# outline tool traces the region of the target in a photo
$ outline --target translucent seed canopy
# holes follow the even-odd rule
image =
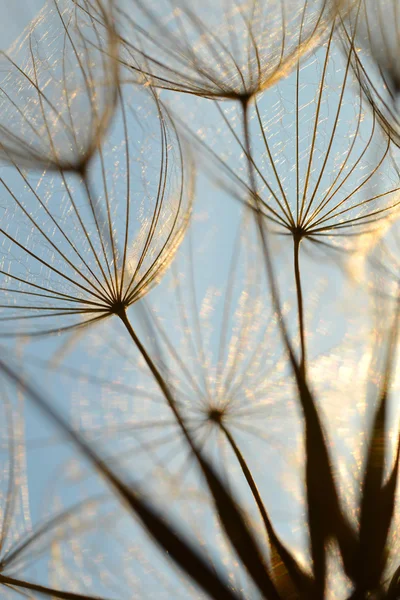
[[[154,286],[170,262],[186,228],[191,205],[193,175],[189,152],[183,151],[172,123],[152,94],[144,89],[135,91],[132,104],[123,101],[110,133],[91,162],[85,178],[79,179],[73,174],[43,172],[39,175],[28,173],[16,165],[3,168],[1,200],[0,285],[2,292],[0,324],[0,335],[7,336],[26,333],[37,334],[66,330],[101,319],[134,303]]]
[[[365,94],[377,115],[381,124],[389,134],[397,145],[400,145],[400,107],[398,102],[400,89],[400,67],[399,63],[400,45],[400,2],[396,0],[358,0],[352,3],[352,9],[342,23],[343,39],[347,47],[355,35],[356,51],[353,56],[353,67]]]
[[[162,324],[166,319],[160,320],[161,355],[164,359],[164,365],[174,374],[177,398],[187,398],[184,409],[191,419],[207,426],[223,423],[240,427],[253,420],[256,415],[275,411],[272,400],[273,389],[278,390],[282,384],[281,378],[285,363],[278,327],[268,297],[268,289],[260,275],[261,252],[256,243],[252,243],[256,232],[249,215],[239,226],[236,235],[236,244],[227,263],[228,277],[218,285],[216,275],[209,275],[204,282],[193,283],[190,272],[205,258],[178,262],[171,275],[175,274],[174,285],[174,316],[162,335]],[[209,241],[216,256],[220,244]],[[228,260],[225,256],[217,262]]]
[[[186,423],[198,441],[209,452],[218,452],[219,440],[225,447],[227,442],[221,427],[225,427],[233,434],[238,434],[251,455],[256,456],[260,445],[268,452],[264,445],[269,437],[272,441],[271,453],[275,452],[283,422],[296,421],[296,410],[290,399],[293,382],[287,371],[286,355],[283,349],[278,323],[269,301],[268,288],[260,272],[263,256],[257,243],[256,230],[250,210],[245,217],[237,222],[233,219],[218,229],[218,236],[209,232],[207,221],[193,223],[186,236],[178,256],[162,283],[151,298],[144,303],[148,306],[147,321],[150,325],[148,339],[149,349],[169,382]],[[157,387],[143,374],[138,379],[138,392],[131,397],[150,396],[146,403],[147,414],[144,419],[151,439],[151,429],[161,434],[162,418],[166,419],[164,436],[169,434],[168,446],[185,446],[180,430],[170,417],[167,408],[162,411],[162,397]],[[176,460],[176,468],[186,459],[187,453],[183,447]],[[260,420],[269,424],[266,432],[257,428]],[[132,356],[128,373],[138,361]],[[139,417],[136,428],[144,427]],[[205,264],[205,269],[201,278],[193,276],[202,272]],[[170,300],[167,304],[164,299],[169,291]],[[197,248],[196,254],[191,254],[190,247]],[[209,270],[210,258],[213,262],[213,270]],[[235,457],[229,455],[224,458],[229,461]],[[201,241],[206,235],[203,247]]]
[[[326,0],[303,1],[295,0],[210,0],[194,3],[184,0],[161,0],[151,3],[140,0],[124,0],[116,11],[117,26],[122,42],[121,60],[130,70],[134,78],[141,79],[144,75],[155,85],[164,88],[211,98],[242,98],[251,96],[272,85],[291,70],[298,56],[318,43],[335,15],[341,2]]]
[[[263,256],[253,234],[257,231],[250,213],[246,223],[223,223],[212,236],[209,220],[197,221],[195,211],[190,227],[173,264],[153,294],[132,309],[132,321],[141,330],[146,319],[150,326],[149,335],[140,335],[143,342],[168,383],[187,426],[206,456],[210,456],[248,501],[247,485],[222,426],[229,431],[244,454],[260,489],[271,495],[263,496],[271,509],[293,501],[292,489],[286,497],[284,490],[277,501],[272,484],[277,479],[292,479],[300,459],[298,441],[299,427],[292,378],[288,372],[278,324],[269,301],[268,290],[259,268]],[[140,457],[141,481],[145,481],[153,497],[159,497],[163,486],[163,473],[167,473],[174,494],[173,511],[180,497],[186,502],[198,487],[204,493],[206,483],[196,467],[192,454],[156,383],[134,348],[128,346],[109,321],[101,327],[92,329],[90,347],[97,349],[96,364],[101,364],[101,372],[110,385],[88,380],[79,370],[70,372],[82,377],[82,392],[76,397],[86,399],[80,413],[91,437],[98,435],[107,447],[107,453],[113,463],[128,467],[134,457]],[[215,530],[209,522],[198,531],[215,548]],[[250,498],[246,506],[251,514],[258,521],[257,508]],[[89,373],[87,353],[83,352],[83,371]],[[198,518],[202,518],[202,502],[197,501]],[[98,346],[93,339],[102,335],[102,344]],[[275,466],[266,473],[265,462]],[[222,416],[219,423],[213,416],[218,413]],[[209,257],[213,259],[213,269],[209,268]],[[115,372],[121,373],[116,386]],[[197,250],[190,256],[190,247]],[[204,276],[197,277],[204,267]],[[103,352],[105,342],[108,350]]]
[[[259,205],[275,231],[313,240],[314,242],[345,247],[359,239],[358,235],[377,230],[382,222],[400,203],[398,175],[389,138],[384,134],[361,92],[359,83],[351,68],[352,50],[343,55],[341,45],[333,29],[329,38],[311,57],[301,59],[292,74],[258,98],[249,112],[252,141],[252,155]],[[236,139],[242,160],[247,161],[239,117],[235,121],[228,112],[220,111]],[[231,177],[238,181],[238,171],[233,168],[233,161],[229,158],[228,169]],[[251,197],[249,183],[242,199],[248,202]],[[246,181],[247,164],[244,165],[242,178]],[[235,185],[230,187],[237,197],[239,187]]]
[[[80,5],[70,0],[47,0],[42,9],[8,51],[0,53],[0,158],[23,166],[83,171],[105,132],[114,113],[117,98],[118,76],[118,40],[112,25],[112,3],[107,0],[84,0]],[[101,18],[105,25],[101,27],[96,22]]]

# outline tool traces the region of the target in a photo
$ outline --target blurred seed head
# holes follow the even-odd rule
[[[126,68],[123,74],[124,78],[142,81],[143,77],[154,85],[163,88],[210,98],[246,100],[260,91],[270,87],[292,70],[298,57],[318,44],[332,21],[338,9],[337,3],[329,0],[306,1],[280,0],[238,0],[222,0],[204,2],[193,5],[185,0],[158,0],[154,5],[138,0],[126,0],[118,6],[116,20],[121,42],[121,62]]]
[[[391,316],[396,309],[400,287],[400,244],[399,221],[395,220],[390,225],[384,235],[380,238],[376,240],[376,244],[370,250],[366,258],[364,270],[364,274],[365,282],[371,294],[374,311],[374,316],[378,319],[376,327],[385,330],[390,326]]]
[[[381,125],[393,140],[396,145],[400,145],[400,114],[399,110],[400,74],[399,60],[400,46],[400,3],[396,0],[358,0],[349,3],[351,9],[342,22],[343,41],[346,47],[354,43],[355,49],[352,61],[354,72],[358,78],[364,94]]]
[[[43,168],[83,173],[105,134],[114,115],[118,93],[118,40],[113,23],[113,0],[85,0],[79,5],[71,0],[48,0],[38,14],[7,52],[2,52],[0,57],[0,158],[4,161],[17,164],[21,167]],[[100,17],[106,26],[100,28],[96,23]]]

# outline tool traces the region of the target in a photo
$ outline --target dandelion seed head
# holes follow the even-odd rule
[[[156,12],[153,7],[138,0],[132,2],[128,0],[119,8],[117,20],[122,46],[121,62],[131,76],[148,81],[159,87],[205,97],[232,99],[245,99],[273,85],[291,70],[298,55],[309,50],[322,36],[337,10],[337,2],[298,3],[287,0],[280,2],[273,0],[263,3],[253,0],[235,3],[230,0],[220,0],[216,3],[191,6],[186,1],[158,2]],[[133,18],[132,5],[135,9]]]
[[[240,109],[232,105],[227,112],[217,105],[216,111],[225,123],[224,148],[220,148],[211,127],[203,138],[202,148],[212,173],[221,168],[215,175],[222,187],[238,200],[246,204],[258,204],[273,232],[313,242],[314,249],[332,247],[338,250],[366,251],[367,234],[371,234],[368,244],[384,228],[388,216],[397,214],[399,203],[398,177],[396,163],[397,157],[390,140],[380,127],[376,115],[370,112],[368,104],[360,92],[360,84],[351,67],[352,49],[343,54],[340,41],[333,27],[329,38],[309,58],[301,57],[296,68],[287,78],[257,97],[248,109],[249,128],[257,198],[251,202],[246,164],[248,159],[242,133],[236,124],[240,121]]]
[[[94,157],[85,177],[77,178],[62,171],[58,174],[45,172],[38,178],[14,165],[20,179],[13,177],[11,168],[5,167],[2,182],[8,196],[7,207],[8,220],[2,223],[1,235],[9,250],[2,253],[2,281],[6,303],[2,308],[2,334],[11,335],[11,324],[19,323],[34,335],[44,331],[56,331],[103,319],[108,314],[116,314],[135,302],[154,287],[170,264],[184,234],[190,213],[193,177],[190,155],[187,151],[184,158],[175,130],[167,115],[159,117],[161,108],[145,91],[136,95],[149,105],[145,108],[150,117],[136,128],[138,122],[133,106],[123,106],[120,119]],[[146,147],[147,169],[137,157],[137,152]],[[6,314],[7,303],[15,312],[14,318]],[[120,160],[114,160],[117,147]],[[128,137],[130,128],[136,133]]]
[[[118,81],[118,70],[115,60],[117,41],[112,29],[109,8],[97,1],[86,0],[81,8],[75,3],[62,0],[49,0],[9,51],[0,56],[0,107],[1,111],[0,128],[0,156],[3,161],[36,168],[59,169],[80,172],[84,170],[109,125],[115,107]],[[94,14],[101,14],[108,25],[101,32],[96,29],[95,22],[86,11],[90,7]]]

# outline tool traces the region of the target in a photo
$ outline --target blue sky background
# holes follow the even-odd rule
[[[170,415],[136,351],[132,348],[121,323],[114,317],[80,334],[11,343],[22,371],[32,376],[46,395],[78,428],[95,429],[93,440],[137,483],[176,518],[184,516],[185,526],[203,537],[205,545],[219,562],[223,556],[232,572],[236,568],[217,529],[203,486],[186,459],[185,449],[173,427],[166,424]],[[243,226],[243,207],[209,179],[210,165],[195,148],[194,157],[202,166],[197,179],[196,198],[190,234],[192,257],[188,240],[181,247],[172,268],[146,298],[145,305],[165,330],[171,343],[200,386],[207,367],[212,375],[217,372],[225,322],[231,326],[232,348],[246,318],[242,309],[252,305],[260,328],[272,325],[270,360],[283,354],[261,262],[256,264],[258,242],[255,228]],[[357,475],[360,459],[353,444],[362,438],[357,428],[366,416],[365,383],[368,366],[371,323],[368,296],[356,281],[347,279],[335,261],[310,251],[301,253],[311,371],[315,389],[320,392],[320,406],[339,455],[338,464],[346,492],[351,494],[350,477]],[[259,412],[258,400],[250,396],[252,383],[268,365],[257,365],[253,375],[240,355],[237,363],[249,380],[248,408],[258,410],[247,417],[254,429],[267,422],[267,443],[239,426],[237,435],[247,452],[270,512],[283,536],[300,550],[304,550],[304,515],[299,478],[303,464],[298,413],[290,374],[284,360],[269,374],[262,392],[266,395]],[[175,594],[177,573],[159,557],[140,529],[111,502],[111,507],[100,531],[85,533],[77,544],[63,545],[68,566],[76,560],[76,586],[83,584],[93,593],[91,576],[85,581],[80,572],[99,569],[106,563],[108,573],[102,585],[123,597],[126,589],[115,580],[115,570],[122,569],[130,585],[149,594],[171,585]],[[77,454],[27,401],[25,407],[29,493],[29,503],[34,523],[54,505],[67,505],[105,490]],[[211,102],[166,93],[162,96],[182,119],[246,178],[244,158]],[[262,96],[260,104],[273,132],[274,146],[287,188],[293,185],[293,76]],[[277,235],[271,244],[289,329],[294,333],[296,325],[291,239]],[[210,451],[218,464],[228,465],[227,477],[258,522],[237,466],[225,447],[211,434]],[[313,57],[304,71],[304,117],[300,138],[306,139],[310,129],[320,65]],[[347,146],[355,111],[351,96],[347,96],[340,123],[340,133],[334,153],[337,163]],[[197,401],[181,370],[166,353],[162,358],[173,370],[171,378],[187,404]],[[27,11],[17,17],[11,11],[1,40],[5,48],[31,18]],[[144,321],[144,308],[139,305],[128,310],[133,324],[156,354],[158,350]],[[223,303],[231,283],[228,277],[232,256],[240,242],[246,259],[240,259],[236,265],[231,305]],[[324,107],[322,131],[318,156],[321,161],[334,107],[327,102]],[[232,103],[221,105],[240,137],[241,126]],[[328,82],[331,89],[340,81],[343,65],[338,56]],[[199,359],[197,341],[190,348],[190,339],[195,337],[199,321],[205,357]],[[121,117],[117,115],[113,127],[114,140],[121,134]],[[182,298],[186,298],[189,324],[182,323]],[[254,150],[260,158],[263,151],[260,137],[254,136]],[[65,573],[51,573],[57,583],[69,583]],[[46,559],[35,571],[39,579],[46,571]],[[23,195],[23,186],[6,171],[14,186]],[[249,333],[249,346],[258,341],[258,331]],[[379,189],[386,176],[378,174],[374,189]],[[153,154],[149,157],[153,176],[157,174]],[[54,183],[52,202],[57,202],[58,187]],[[229,351],[225,351],[223,369],[229,362]],[[167,475],[177,476],[175,484],[167,480]],[[152,423],[140,432],[140,423]],[[135,427],[125,430],[131,419]],[[78,524],[75,529],[82,535],[83,528]],[[192,295],[192,277],[196,283]]]

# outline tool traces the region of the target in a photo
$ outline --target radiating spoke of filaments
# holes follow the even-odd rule
[[[321,39],[340,8],[344,11],[343,0],[322,0],[317,2],[284,0],[275,1],[243,0],[221,0],[194,5],[185,0],[162,0],[153,4],[139,0],[125,0],[116,8],[116,28],[120,36],[121,48],[120,60],[123,67],[123,79],[137,81],[149,81],[154,85],[162,88],[209,98],[230,99],[248,98],[273,85],[294,67],[299,56],[311,50]],[[303,31],[302,40],[299,44],[299,28]]]
[[[118,85],[118,39],[113,26],[113,0],[83,0],[81,8],[77,3],[66,0],[48,0],[40,12],[10,49],[0,54],[1,75],[0,84],[0,158],[21,166],[62,170],[83,173],[108,128],[116,108]],[[100,17],[105,25],[100,27],[97,22]]]
[[[242,108],[238,106],[237,111],[225,110],[224,105],[218,105],[217,109],[232,137],[231,148],[238,147],[228,158],[222,158],[212,138],[212,149],[206,136],[195,141],[212,163],[210,172],[223,186],[225,173],[226,188],[233,197],[254,208],[260,206],[273,231],[298,236],[303,240],[324,235],[327,243],[345,248],[353,246],[356,236],[379,228],[381,221],[395,212],[399,205],[399,189],[396,163],[397,157],[390,140],[379,127],[376,112],[370,111],[360,83],[352,67],[355,51],[353,42],[343,53],[343,46],[334,21],[327,41],[310,57],[301,57],[293,74],[252,101],[244,100],[247,109],[251,142],[251,157],[246,149],[243,137],[236,127],[236,122],[242,122]],[[237,167],[237,160],[251,161],[255,179],[255,190]],[[303,34],[299,31],[299,44]]]
[[[0,336],[12,336],[22,334],[36,335],[64,331],[100,320],[134,303],[156,284],[170,263],[182,239],[189,220],[193,189],[194,170],[189,151],[183,149],[172,120],[152,90],[136,89],[130,101],[121,95],[119,116],[109,134],[98,149],[83,177],[79,178],[62,170],[57,173],[46,171],[39,175],[28,172],[17,164],[4,168],[1,179],[5,200],[0,231],[2,240],[0,282],[2,297],[0,312]]]

